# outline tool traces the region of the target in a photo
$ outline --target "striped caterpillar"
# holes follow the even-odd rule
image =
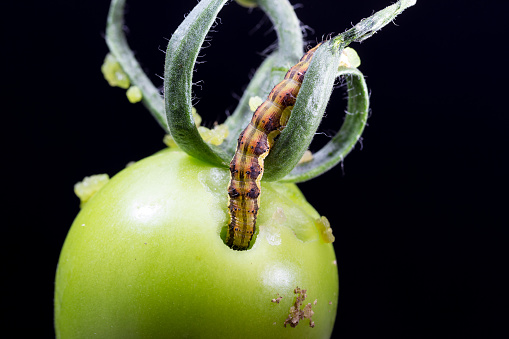
[[[261,187],[260,182],[263,175],[263,168],[264,160],[278,135],[285,127],[313,55],[320,44],[319,44],[304,54],[297,64],[290,68],[282,81],[273,88],[268,97],[255,111],[249,125],[240,133],[235,154],[230,164],[231,179],[228,188],[230,221],[226,235],[226,244],[234,250],[247,250],[256,228],[256,221],[259,207]]]

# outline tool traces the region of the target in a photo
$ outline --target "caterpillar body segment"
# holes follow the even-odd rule
[[[231,179],[228,187],[229,203],[228,208],[230,220],[226,236],[226,244],[234,250],[247,250],[256,229],[256,221],[259,208],[261,191],[260,182],[263,175],[263,169],[264,161],[277,137],[286,125],[292,108],[295,102],[313,55],[320,44],[318,44],[304,55],[298,63],[289,69],[283,80],[272,89],[267,98],[255,111],[249,124],[239,136],[235,154],[230,164]]]

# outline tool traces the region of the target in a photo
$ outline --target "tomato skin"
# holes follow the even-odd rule
[[[228,169],[219,169],[190,157],[182,152],[168,149],[147,158],[121,171],[87,202],[74,221],[62,250],[57,271],[55,293],[55,325],[58,338],[167,338],[172,337],[241,338],[328,338],[331,334],[336,314],[338,291],[338,277],[335,256],[332,244],[324,242],[314,221],[321,217],[306,201],[294,184],[262,183],[261,205],[258,220],[259,232],[252,248],[247,251],[233,251],[225,245],[219,234],[228,223],[227,200]],[[308,319],[304,319],[294,328],[282,326],[295,300],[294,290],[297,286],[308,291],[304,304],[316,302],[312,307],[315,327],[311,329]],[[283,297],[279,303],[271,302],[276,297]]]

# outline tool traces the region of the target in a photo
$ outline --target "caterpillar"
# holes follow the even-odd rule
[[[275,86],[269,94],[267,99],[256,109],[249,124],[241,133],[238,139],[236,151],[230,164],[230,171],[231,177],[228,188],[229,202],[228,208],[230,219],[226,235],[226,244],[234,250],[247,250],[256,229],[256,221],[260,203],[260,195],[261,191],[260,182],[263,175],[264,159],[268,154],[276,138],[285,127],[312,58],[320,43],[305,53],[298,63],[289,69],[282,81]]]

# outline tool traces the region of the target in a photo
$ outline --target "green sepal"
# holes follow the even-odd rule
[[[314,55],[305,77],[288,123],[265,160],[265,171],[263,180],[274,181],[283,179],[287,181],[304,181],[320,175],[342,160],[351,149],[360,135],[356,133],[362,130],[366,120],[361,118],[357,121],[348,120],[348,124],[343,127],[334,142],[325,146],[324,151],[318,154],[318,159],[291,174],[290,173],[297,165],[302,156],[309,146],[321,120],[330,97],[335,79],[338,71],[339,60],[342,52],[351,42],[364,40],[370,37],[390,22],[405,9],[415,4],[416,0],[401,0],[361,21],[355,26],[320,46]],[[362,94],[365,85],[362,81],[355,83]],[[369,103],[368,99],[358,98],[360,107]],[[353,79],[358,79],[363,75],[358,72]],[[349,103],[351,101],[349,92]]]
[[[169,42],[166,52],[164,78],[164,95],[167,120],[171,135],[178,146],[191,156],[218,166],[227,166],[231,158],[228,154],[218,147],[208,144],[203,140],[198,131],[192,115],[192,78],[195,62],[207,34],[221,9],[228,0],[202,0],[194,8],[176,30]]]
[[[348,98],[347,115],[338,133],[321,149],[317,152],[313,154],[313,160],[308,162],[297,165],[290,173],[281,180],[287,182],[301,182],[309,180],[324,173],[343,161],[346,156],[353,148],[359,139],[366,125],[369,111],[369,92],[364,78],[361,72],[353,68],[340,67],[338,75],[346,78]]]
[[[111,52],[129,78],[131,84],[138,87],[142,94],[142,102],[151,113],[162,128],[168,132],[168,128],[164,111],[164,103],[159,91],[153,84],[143,71],[128,44],[124,32],[124,12],[125,0],[112,0],[110,6],[107,20],[106,37],[106,42]]]
[[[264,60],[253,76],[242,96],[234,112],[226,120],[224,124],[228,126],[229,134],[221,146],[225,149],[224,150],[233,156],[237,146],[237,140],[242,130],[247,126],[253,115],[253,112],[249,105],[250,98],[257,96],[264,98],[268,95],[266,88],[270,79],[272,66],[276,57],[274,53]]]
[[[287,125],[275,143],[265,161],[265,169],[263,180],[274,181],[282,179],[296,166],[309,146],[321,121],[333,89],[340,61],[341,51],[334,49],[330,40],[318,48],[307,71],[294,107]]]
[[[277,34],[278,42],[278,59],[273,66],[276,68],[288,69],[300,60],[304,52],[302,31],[299,20],[291,3],[287,0],[258,0],[259,6],[266,14],[271,21]],[[283,77],[286,71],[283,71]],[[274,85],[282,79],[275,82]]]
[[[406,9],[416,4],[416,0],[400,0],[395,3],[377,12],[371,16],[364,19],[348,30],[333,38],[334,43],[337,48],[344,47],[353,41],[357,42],[361,42],[371,37],[382,28],[395,19],[397,15],[401,14]]]
[[[221,146],[226,151],[233,156],[237,145],[237,139],[240,133],[248,124],[253,114],[248,104],[250,98],[256,96],[266,98],[272,88],[281,81],[289,68],[298,62],[303,53],[303,43],[302,32],[299,21],[292,6],[288,0],[258,0],[258,5],[265,13],[272,23],[277,34],[278,40],[278,48],[263,62],[254,75],[232,115],[226,119],[225,123],[228,127],[230,131],[230,135]]]

